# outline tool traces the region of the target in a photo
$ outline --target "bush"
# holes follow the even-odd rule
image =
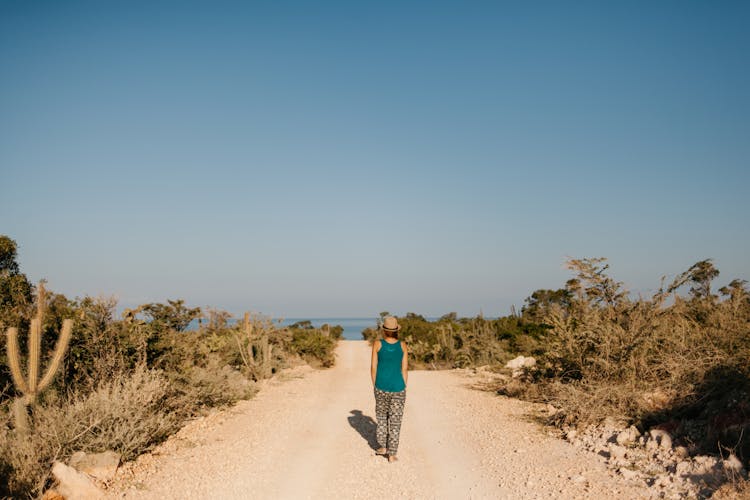
[[[552,303],[543,308],[543,321],[552,326],[540,356],[533,392],[528,397],[552,403],[563,410],[565,423],[594,423],[612,415],[645,427],[671,420],[677,437],[706,451],[716,451],[717,443],[733,447],[744,461],[750,458],[750,319],[750,297],[743,282],[736,280],[719,290],[725,299],[711,293],[711,282],[718,274],[709,261],[699,262],[649,299],[631,299],[622,286],[607,275],[603,259],[570,260],[569,266],[577,276],[567,284],[566,304]],[[688,298],[677,295],[677,290],[691,284]]]
[[[169,383],[162,373],[139,366],[132,373],[122,374],[102,383],[92,392],[86,395],[75,395],[65,398],[57,398],[54,392],[34,407],[31,420],[33,430],[28,436],[8,428],[7,424],[0,427],[0,461],[4,462],[6,491],[0,494],[16,497],[41,493],[47,481],[51,465],[56,460],[66,460],[74,451],[98,452],[110,449],[117,451],[126,459],[132,459],[177,430],[182,421],[183,403],[171,389]]]
[[[406,316],[397,318],[401,327],[400,336],[409,346],[411,366],[418,368],[439,369],[502,364],[518,352],[531,353],[541,352],[541,342],[546,335],[549,327],[532,322],[518,316],[511,316],[494,319],[487,319],[481,316],[474,318],[458,318],[455,313],[449,313],[434,321],[430,321],[419,315],[410,312]],[[363,338],[371,342],[378,338],[380,333],[377,329],[370,328],[363,330]]]
[[[333,366],[335,360],[334,351],[336,344],[336,339],[316,329],[292,329],[292,337],[291,346],[294,351],[300,355],[311,364],[326,367]]]

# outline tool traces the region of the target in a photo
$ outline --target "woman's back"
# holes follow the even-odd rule
[[[377,353],[378,359],[377,371],[375,387],[383,391],[392,392],[399,392],[405,390],[405,385],[402,373],[402,369],[403,351],[400,340],[390,343],[383,339],[380,339],[381,345]]]

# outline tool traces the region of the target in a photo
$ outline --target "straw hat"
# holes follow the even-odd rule
[[[389,332],[395,332],[399,331],[401,327],[398,323],[396,318],[392,316],[385,317],[382,325],[382,329]]]

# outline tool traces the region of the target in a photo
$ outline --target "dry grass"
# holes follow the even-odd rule
[[[135,371],[102,383],[92,392],[84,396],[61,398],[52,397],[34,408],[32,419],[33,432],[26,437],[5,425],[0,432],[0,461],[4,462],[6,471],[13,471],[7,475],[7,490],[2,493],[13,497],[40,493],[47,481],[51,464],[56,460],[65,460],[76,450],[95,452],[111,449],[121,453],[124,459],[133,458],[177,430],[180,424],[179,401],[172,393],[168,382],[160,372],[139,367]]]
[[[189,402],[189,406],[210,407],[221,406],[231,404],[237,401],[251,398],[257,391],[257,385],[236,369],[222,362],[218,356],[210,355],[205,366],[194,366],[188,367],[181,374],[171,374],[175,379],[176,385],[183,392],[184,396]]]

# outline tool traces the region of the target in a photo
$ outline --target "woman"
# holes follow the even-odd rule
[[[396,461],[401,423],[404,409],[406,393],[406,384],[408,377],[407,366],[407,346],[398,339],[399,326],[396,318],[390,316],[385,318],[381,327],[384,339],[376,340],[373,344],[371,362],[371,376],[374,387],[376,406],[377,428],[376,435],[379,448],[375,454],[387,456],[390,463]]]

